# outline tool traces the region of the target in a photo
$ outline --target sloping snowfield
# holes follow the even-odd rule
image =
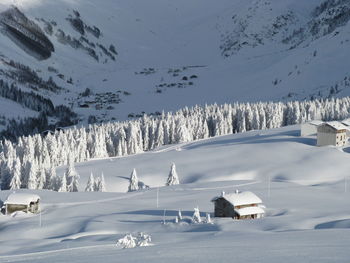
[[[172,145],[150,152],[123,158],[96,160],[76,165],[81,176],[80,185],[82,191],[91,172],[98,177],[103,171],[107,185],[107,193],[86,192],[70,193],[60,193],[48,191],[34,191],[42,197],[43,214],[31,216],[18,214],[14,216],[0,216],[0,262],[282,262],[349,262],[350,194],[347,188],[348,165],[350,158],[347,147],[340,149],[332,147],[317,148],[313,137],[302,138],[298,136],[298,126],[267,131],[256,131],[221,137],[180,145]],[[214,218],[213,224],[191,224],[190,219],[193,213],[193,208],[198,206],[203,216],[214,209],[210,199],[224,191],[233,193],[236,189],[253,191],[262,199],[266,207],[266,217],[258,220],[238,221]],[[115,246],[117,240],[126,234],[144,232],[151,234],[153,246],[128,249],[122,249]],[[139,179],[151,186],[150,190],[126,193],[128,182],[125,178],[129,176],[133,168],[137,170]],[[171,163],[175,161],[181,184],[177,186],[164,187]],[[175,225],[174,220],[180,208],[184,217],[182,223]],[[0,199],[5,200],[10,191],[1,191]],[[159,202],[157,207],[157,185],[159,189]],[[63,173],[63,167],[58,170],[58,175]]]

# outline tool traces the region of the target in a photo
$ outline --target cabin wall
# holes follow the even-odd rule
[[[306,136],[315,135],[317,132],[317,126],[312,124],[306,123],[301,125],[300,135],[302,136]]]
[[[6,207],[5,213],[10,214],[11,214],[17,211],[29,212],[34,213],[38,213],[40,209],[40,206],[39,201],[37,202],[32,202],[28,205],[14,204],[7,204]]]
[[[336,145],[336,134],[330,133],[318,132],[317,135],[317,146]]]
[[[343,146],[346,144],[347,140],[347,135],[345,131],[344,132],[334,133],[330,133],[320,132],[320,130],[317,134],[317,146],[324,146],[328,145],[339,146]]]
[[[215,203],[214,216],[217,217],[232,217],[232,218],[236,216],[233,205],[224,199],[222,198],[221,198],[215,201]]]
[[[7,214],[11,214],[17,211],[20,211],[27,212],[27,210],[28,206],[26,205],[11,204],[7,204],[6,207],[6,212]]]

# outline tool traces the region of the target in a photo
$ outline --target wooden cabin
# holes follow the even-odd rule
[[[348,128],[340,122],[333,121],[331,122],[327,122],[322,124],[317,127],[317,146],[325,146],[329,145],[338,146],[344,146],[347,142],[348,138],[347,134]]]
[[[6,215],[11,214],[17,211],[22,211],[28,213],[36,213],[40,212],[40,198],[38,195],[26,193],[13,193],[9,195],[7,199],[4,203],[5,213]]]
[[[242,192],[236,191],[235,193],[227,194],[223,192],[221,196],[216,197],[211,200],[214,204],[214,213],[215,217],[231,217],[234,219],[255,219],[263,217],[265,213],[264,209],[262,207],[262,200],[253,193],[248,191]]]
[[[300,136],[305,137],[303,136],[307,136],[316,135],[317,133],[317,127],[325,122],[318,120],[314,120],[312,121],[301,124],[300,132]]]

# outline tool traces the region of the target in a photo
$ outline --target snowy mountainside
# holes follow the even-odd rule
[[[209,1],[152,1],[145,3],[104,0],[97,3],[96,0],[77,1],[5,0],[0,7],[1,17],[6,17],[6,13],[17,13],[13,21],[27,21],[35,33],[30,39],[47,39],[53,46],[50,56],[38,59],[23,43],[24,36],[28,36],[29,28],[11,25],[17,30],[10,35],[6,29],[9,19],[2,19],[2,35],[0,43],[0,77],[10,85],[14,83],[25,92],[33,92],[51,100],[54,106],[63,105],[78,115],[69,120],[69,124],[116,120],[123,120],[129,117],[140,116],[144,113],[155,114],[197,104],[247,101],[305,99],[333,96],[345,96],[350,94],[348,65],[349,57],[349,5],[347,1],[323,0],[299,1],[293,0],[279,1],[275,0],[223,1],[216,3]],[[50,114],[48,122],[56,126],[58,121],[64,124],[63,117]]]
[[[206,262],[210,261],[227,262],[235,258],[236,262],[256,261],[261,262],[302,261],[307,258],[315,262],[345,262],[348,258],[350,215],[344,207],[349,207],[348,192],[344,178],[348,179],[347,164],[350,157],[348,145],[343,149],[332,147],[315,147],[315,138],[311,136],[304,138],[298,136],[299,125],[278,129],[248,132],[159,148],[150,152],[127,157],[102,159],[78,164],[77,169],[81,177],[79,190],[83,190],[91,171],[97,176],[104,172],[108,193],[93,192],[59,193],[53,191],[18,190],[35,193],[41,196],[43,210],[41,215],[25,215],[18,213],[11,217],[0,215],[0,223],[2,234],[0,256],[0,262],[63,262],[69,260],[75,262],[114,262],[117,257],[122,262],[150,261],[155,262]],[[199,207],[203,218],[207,212],[213,214],[213,204],[209,201],[223,191],[229,193],[237,190],[252,191],[260,197],[266,207],[266,215],[264,219],[235,221],[229,218],[213,218],[213,224],[190,224],[194,208]],[[122,249],[115,246],[117,240],[127,233],[144,232],[151,235],[153,246],[130,249]],[[127,179],[133,168],[137,168],[139,179],[150,185],[151,189],[127,193]],[[170,167],[170,162],[175,162],[181,185],[164,187]],[[180,224],[173,223],[178,210],[182,211],[183,219]],[[11,191],[0,191],[0,198],[3,202]],[[62,176],[64,166],[57,172]],[[159,198],[157,207],[157,193]]]

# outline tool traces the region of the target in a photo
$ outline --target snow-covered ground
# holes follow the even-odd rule
[[[14,217],[0,216],[0,262],[116,262],[229,262],[342,262],[347,262],[350,255],[348,248],[350,244],[349,234],[350,222],[350,194],[347,188],[349,155],[348,145],[342,149],[331,147],[316,147],[314,137],[300,138],[297,125],[274,130],[256,131],[214,138],[185,144],[166,146],[149,152],[127,157],[96,160],[78,164],[77,169],[81,176],[80,187],[82,191],[91,172],[96,176],[104,172],[108,193],[96,192],[60,193],[49,191],[33,191],[42,197],[43,214],[30,216],[17,213]],[[232,192],[237,189],[253,191],[262,199],[266,207],[266,217],[258,220],[238,221],[214,218],[214,224],[189,224],[194,208],[198,206],[203,216],[207,213],[213,213],[213,205],[209,200],[223,191]],[[122,249],[115,246],[117,240],[126,234],[144,232],[151,234],[153,246],[128,249]],[[151,189],[137,192],[126,193],[128,183],[125,177],[129,177],[133,167],[137,170],[139,179],[150,185]],[[172,161],[176,163],[181,185],[164,187]],[[179,208],[184,216],[183,224],[173,224]],[[1,191],[0,198],[4,201],[10,192]],[[57,170],[59,175],[63,173],[63,167]],[[157,208],[157,190],[159,199]]]

